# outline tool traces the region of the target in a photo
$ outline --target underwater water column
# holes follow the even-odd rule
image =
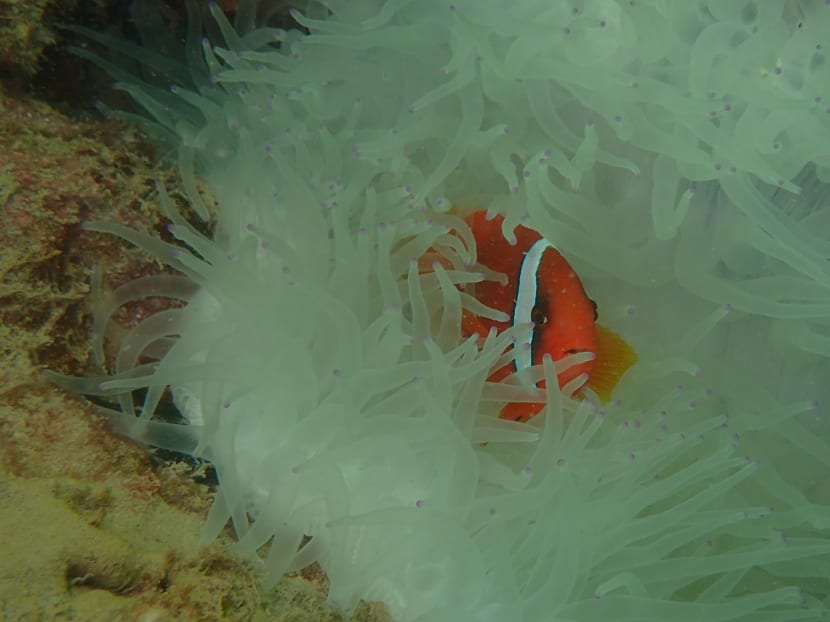
[[[188,304],[150,316],[122,340],[111,376],[59,381],[81,392],[119,398],[120,408],[107,411],[118,430],[144,442],[204,457],[216,466],[220,487],[203,535],[208,542],[231,521],[241,552],[263,562],[267,585],[316,559],[329,576],[331,601],[348,609],[360,599],[383,601],[398,621],[744,621],[821,620],[830,614],[830,72],[830,6],[825,2],[756,2],[319,0],[292,14],[304,31],[260,26],[266,2],[241,2],[233,24],[212,4],[210,40],[191,22],[184,64],[124,42],[118,48],[173,84],[165,90],[111,66],[123,89],[148,111],[155,133],[175,146],[186,193],[197,215],[209,217],[195,180],[201,175],[218,199],[215,234],[207,239],[160,193],[177,245],[139,234],[116,223],[89,223],[88,228],[125,237],[187,278],[136,282],[112,300],[164,295]],[[505,214],[505,236],[520,222],[539,231],[567,256],[599,309],[599,321],[628,339],[640,357],[608,404],[572,400],[549,387],[546,412],[524,425],[497,419],[504,402],[540,399],[538,388],[486,382],[513,336],[510,330],[478,344],[460,333],[461,312],[487,313],[465,287],[495,276],[482,270],[459,208]],[[169,386],[188,425],[156,421],[152,414]],[[432,271],[420,271],[417,260],[430,249],[444,258]],[[110,308],[99,310],[94,338],[99,354]],[[555,365],[548,360],[535,374],[555,388]],[[133,391],[147,389],[143,407],[133,407]]]

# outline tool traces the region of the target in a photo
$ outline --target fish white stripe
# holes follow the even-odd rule
[[[555,248],[547,239],[541,238],[531,246],[525,254],[520,269],[513,318],[513,326],[519,328],[520,334],[513,349],[513,358],[516,371],[530,367],[532,363],[532,353],[533,325],[531,319],[532,310],[536,304],[538,285],[537,280],[540,263],[545,251],[550,248]]]

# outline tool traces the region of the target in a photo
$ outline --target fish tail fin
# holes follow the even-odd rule
[[[603,402],[610,401],[612,392],[625,372],[635,364],[638,358],[632,347],[616,333],[597,324],[597,350],[593,368],[586,386],[594,391]]]

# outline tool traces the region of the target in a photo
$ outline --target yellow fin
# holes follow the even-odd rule
[[[637,362],[637,356],[632,347],[618,335],[612,331],[598,324],[596,328],[597,334],[597,350],[593,368],[586,386],[595,392],[604,403],[610,401],[612,392],[625,372]]]

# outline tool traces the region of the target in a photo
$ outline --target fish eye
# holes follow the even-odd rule
[[[543,325],[548,322],[548,318],[544,311],[539,307],[534,307],[531,311],[530,320],[536,325]]]
[[[593,308],[594,317],[594,321],[598,321],[598,306],[597,304],[594,300],[590,299],[589,300]]]

